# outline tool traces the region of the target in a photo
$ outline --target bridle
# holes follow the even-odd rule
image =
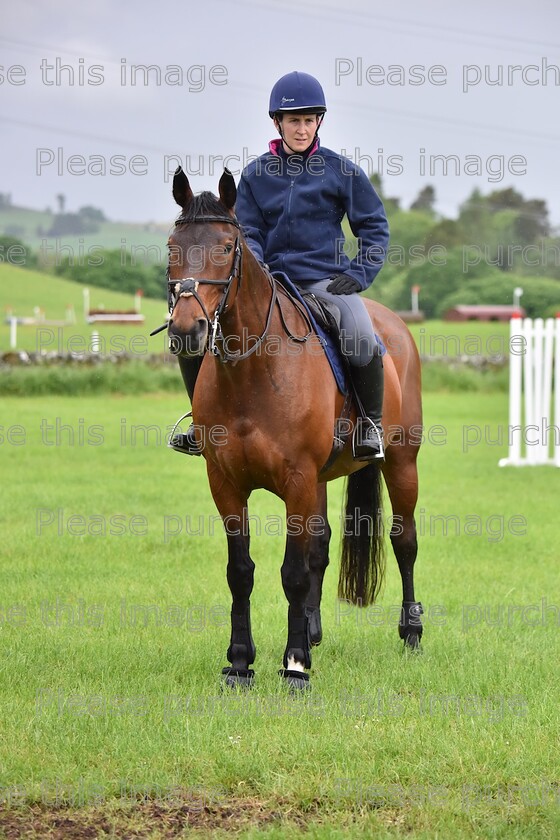
[[[169,321],[150,334],[153,335],[169,326],[172,322],[172,314],[177,303],[180,298],[194,297],[201,308],[208,325],[208,351],[225,363],[245,359],[257,350],[265,339],[269,329],[277,296],[276,281],[266,272],[271,288],[271,297],[264,330],[255,343],[244,353],[229,353],[224,346],[220,319],[231,304],[230,297],[234,281],[238,279],[238,291],[241,286],[242,274],[243,245],[238,234],[235,241],[232,267],[227,279],[221,280],[188,277],[181,279],[169,279],[169,265],[167,271]],[[224,292],[212,317],[198,293],[198,287],[202,285],[224,286]],[[195,223],[211,223],[215,222],[231,224],[241,232],[240,222],[234,218],[215,215],[205,215],[196,217],[181,217],[175,221],[175,225]]]
[[[246,352],[229,353],[226,348],[220,322],[220,318],[227,310],[231,303],[230,296],[234,280],[238,280],[237,292],[241,288],[243,247],[239,234],[235,241],[232,268],[226,280],[216,280],[190,277],[179,279],[169,279],[169,265],[167,271],[167,282],[169,318],[167,322],[150,333],[152,337],[172,324],[172,314],[179,299],[193,297],[200,306],[208,325],[208,351],[224,362],[236,362],[247,358],[259,349],[268,334],[276,303],[278,303],[282,322],[285,331],[296,342],[306,342],[313,331],[308,315],[300,304],[294,301],[307,324],[308,330],[304,336],[295,336],[288,328],[278,296],[277,282],[269,271],[264,270],[271,289],[271,295],[264,327],[260,336]],[[197,290],[200,285],[225,286],[224,291],[212,318]],[[241,225],[236,218],[214,215],[205,215],[196,217],[181,217],[175,221],[175,225],[198,223],[210,223],[217,222],[231,224],[241,232]]]
[[[220,323],[220,317],[227,309],[233,282],[237,278],[241,281],[243,248],[238,234],[235,241],[233,264],[228,278],[224,280],[214,280],[191,277],[173,280],[169,279],[169,266],[167,272],[168,304],[170,318],[177,303],[180,298],[194,297],[201,308],[208,325],[208,349],[213,355],[221,356],[217,343],[218,339],[222,338]],[[224,291],[212,319],[210,316],[203,301],[197,292],[200,285],[225,286]],[[216,222],[232,224],[240,232],[240,224],[236,219],[214,215],[206,215],[197,217],[181,217],[176,221],[175,225],[194,223],[209,223]]]

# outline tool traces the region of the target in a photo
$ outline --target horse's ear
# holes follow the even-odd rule
[[[174,173],[172,194],[177,204],[184,210],[189,205],[193,198],[193,193],[186,175],[180,166],[179,166]]]
[[[219,194],[221,202],[229,211],[234,208],[236,200],[236,187],[234,178],[230,171],[226,168],[224,168],[224,172],[221,177],[219,183]]]

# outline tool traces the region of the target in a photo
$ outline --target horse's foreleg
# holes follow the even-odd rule
[[[317,498],[317,485],[305,480],[300,472],[298,482],[292,482],[290,495],[285,498],[287,518],[287,536],[285,553],[281,571],[282,584],[288,603],[288,637],[283,659],[285,671],[284,675],[292,688],[302,689],[308,685],[308,677],[304,670],[311,667],[311,655],[306,604],[310,588],[309,551],[313,521],[309,519],[316,512]]]
[[[322,629],[320,608],[324,575],[329,562],[329,546],[331,531],[327,517],[327,497],[326,484],[322,483],[318,485],[316,520],[314,520],[310,535],[309,556],[310,586],[305,608],[308,624],[309,638],[311,645],[319,645],[322,639]]]
[[[247,508],[247,498],[221,477],[212,477],[209,469],[210,483],[215,502],[222,517],[227,537],[228,549],[227,580],[232,596],[230,643],[227,652],[227,658],[232,666],[222,671],[228,686],[251,685],[254,674],[249,667],[254,661],[256,653],[251,631],[250,610],[250,597],[253,589],[255,565],[249,554],[249,538]]]
[[[415,649],[419,647],[423,630],[421,616],[423,612],[421,603],[415,600],[414,579],[414,567],[418,550],[414,511],[417,499],[418,481],[416,465],[415,461],[399,467],[391,465],[384,471],[393,510],[393,520],[391,532],[391,541],[401,575],[403,599],[399,624],[399,634],[408,648]]]
[[[232,667],[222,669],[227,685],[251,685],[255,673],[248,667],[254,662],[256,651],[251,631],[250,610],[250,597],[253,587],[255,565],[249,554],[249,540],[248,535],[227,532],[228,548],[227,580],[232,596],[230,643],[227,652],[227,658]],[[246,523],[246,514],[242,518]],[[227,531],[228,526],[225,521]]]

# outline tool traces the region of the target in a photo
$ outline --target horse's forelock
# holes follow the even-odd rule
[[[217,197],[209,191],[204,191],[194,197],[187,207],[184,209],[178,218],[183,222],[191,221],[202,216],[218,216],[226,219],[230,218],[226,208],[221,203]]]

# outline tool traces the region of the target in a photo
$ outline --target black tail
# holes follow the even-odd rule
[[[338,593],[339,598],[361,606],[367,606],[373,603],[380,589],[383,580],[385,563],[382,515],[381,474],[379,465],[373,462],[362,469],[352,474],[347,481],[346,503]]]

